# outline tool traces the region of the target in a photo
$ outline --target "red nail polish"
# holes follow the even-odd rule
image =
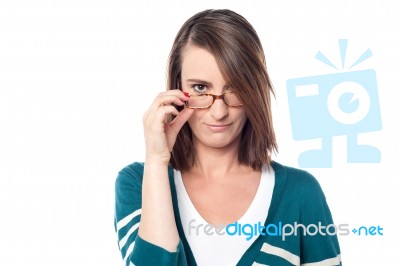
[[[188,92],[183,92],[185,96],[190,97],[190,96]]]

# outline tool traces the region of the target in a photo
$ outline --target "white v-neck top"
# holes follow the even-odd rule
[[[227,234],[225,226],[220,226],[214,227],[206,222],[196,209],[193,204],[185,188],[180,171],[174,169],[174,179],[177,195],[178,204],[180,216],[184,233],[198,266],[205,266],[236,265],[245,252],[258,237],[259,232],[254,229],[254,225],[260,223],[262,226],[265,223],[270,205],[275,181],[275,175],[273,169],[264,165],[262,171],[260,182],[255,196],[251,204],[243,216],[237,222],[237,226],[230,226]],[[236,234],[232,235],[236,229],[238,229]],[[244,224],[249,224],[244,228]],[[253,235],[248,235],[253,231]],[[239,235],[238,231],[243,232]]]

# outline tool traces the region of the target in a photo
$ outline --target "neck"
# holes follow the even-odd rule
[[[193,167],[190,171],[194,172],[198,176],[210,181],[215,180],[221,180],[226,178],[230,176],[230,173],[236,172],[245,166],[239,165],[238,157],[240,138],[238,138],[228,146],[221,148],[214,148],[203,145],[202,146],[199,142],[195,142],[194,145],[196,152],[195,159],[195,163]]]

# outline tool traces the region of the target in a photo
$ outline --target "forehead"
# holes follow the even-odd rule
[[[188,45],[183,49],[182,56],[182,81],[193,78],[206,80],[212,82],[212,81],[216,82],[225,80],[223,78],[217,62],[214,56],[207,50],[194,45]]]

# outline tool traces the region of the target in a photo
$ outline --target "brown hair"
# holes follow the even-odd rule
[[[243,105],[248,118],[242,131],[238,157],[240,163],[251,167],[255,170],[260,170],[264,163],[271,164],[271,153],[277,151],[277,145],[273,128],[271,109],[271,93],[274,94],[273,88],[266,69],[265,57],[261,43],[256,32],[249,22],[240,15],[230,10],[225,9],[221,10],[207,10],[197,13],[185,22],[179,31],[174,41],[169,57],[167,75],[167,90],[177,89],[181,75],[182,51],[188,43],[206,49],[215,56],[217,63],[224,78],[229,85],[234,88]],[[195,151],[192,144],[192,132],[187,122],[179,133],[171,154],[170,165],[176,169],[186,170],[195,164]]]

